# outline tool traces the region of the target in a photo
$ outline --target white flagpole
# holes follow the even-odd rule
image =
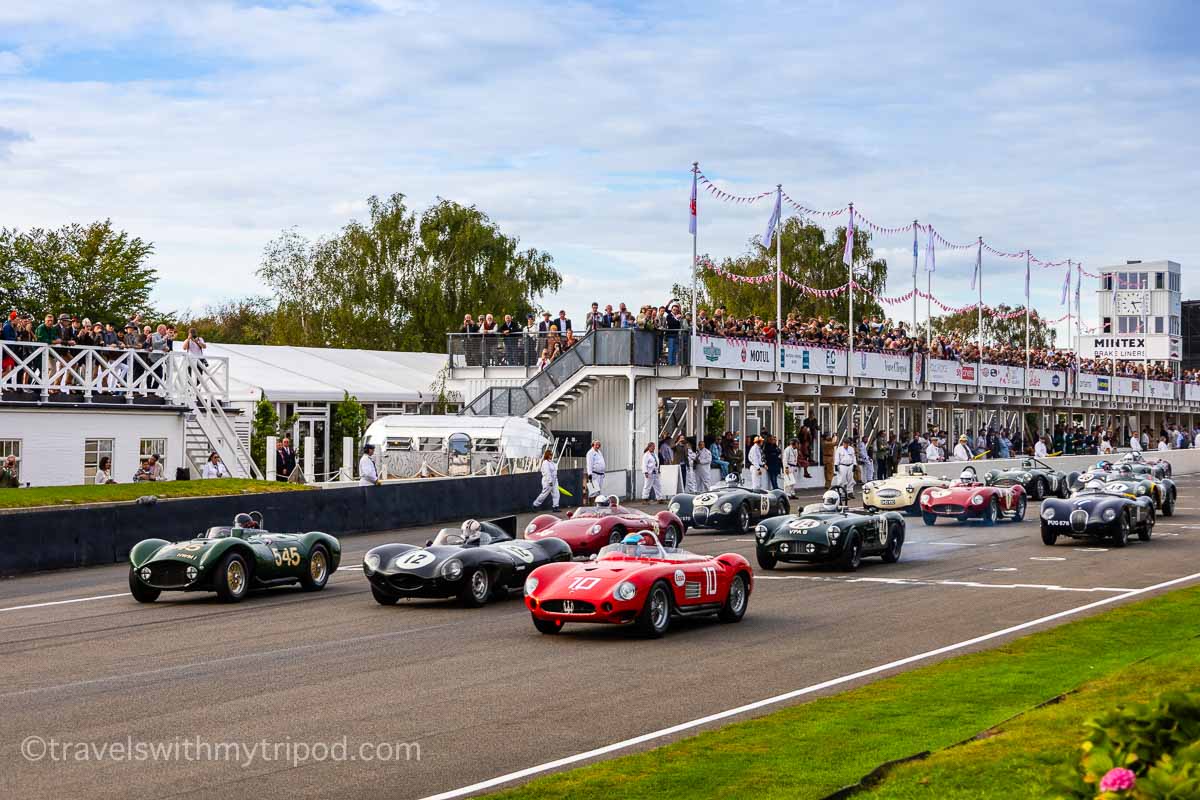
[[[781,203],[782,185],[777,183],[777,203],[776,207],[779,211],[775,232],[777,251],[776,296],[776,326],[777,346],[775,356],[775,363],[777,380],[781,378],[782,328],[782,300],[781,296],[782,276],[782,259],[781,255],[782,249],[781,243],[782,237],[782,207]]]
[[[913,312],[912,334],[915,339],[917,332],[918,286],[917,282],[918,268],[918,235],[919,225],[918,220],[914,219],[913,224],[913,302],[912,308]]]
[[[698,269],[697,261],[698,255],[698,194],[696,190],[698,171],[698,162],[693,162],[693,180],[692,197],[697,206],[692,234],[693,244],[692,277],[692,322],[691,329],[693,340],[690,347],[696,347],[695,338],[697,331],[697,303]]]
[[[1071,350],[1071,336],[1072,314],[1072,308],[1073,298],[1071,294],[1072,282],[1071,278],[1072,262],[1068,258],[1067,281],[1067,298],[1068,314],[1066,336],[1066,347],[1068,351]]]
[[[978,291],[977,302],[977,315],[979,359],[976,370],[978,387],[980,392],[982,387],[981,380],[984,342],[983,338],[982,305],[982,237],[978,237],[977,252],[976,277]]]
[[[929,268],[929,249],[933,243],[933,234],[932,223],[929,224],[929,240],[927,244],[926,261],[927,285],[927,347],[932,351],[933,337],[931,306],[931,278],[932,272]]]
[[[1025,356],[1024,391],[1028,393],[1028,384],[1030,364],[1030,267],[1031,251],[1027,249],[1026,258],[1026,275],[1025,279],[1026,283],[1025,344]]]
[[[853,202],[849,203],[849,220],[846,234],[849,239],[846,245],[851,255],[848,267],[849,324],[848,333],[849,347],[847,371],[848,384],[853,376],[854,339],[855,335],[854,324],[854,290],[853,281],[854,277],[853,262]]]

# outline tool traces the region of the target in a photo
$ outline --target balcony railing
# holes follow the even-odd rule
[[[159,353],[98,347],[77,347],[17,342],[0,342],[0,402],[42,402],[57,401],[105,404],[147,402],[190,407],[194,406],[198,387],[202,385],[205,394],[218,402],[228,402],[228,362],[223,358],[194,359],[181,352]]]

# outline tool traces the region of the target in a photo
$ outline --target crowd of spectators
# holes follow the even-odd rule
[[[165,322],[150,324],[138,312],[122,323],[107,322],[65,313],[47,313],[38,323],[32,314],[11,309],[0,325],[0,342],[9,348],[0,362],[0,380],[11,385],[32,383],[40,374],[43,365],[36,359],[20,365],[34,349],[42,345],[51,346],[48,377],[52,393],[69,390],[79,380],[67,366],[75,354],[71,348],[91,347],[99,349],[107,362],[112,362],[124,351],[134,351],[145,354],[145,358],[128,363],[114,363],[110,366],[93,365],[94,372],[90,377],[96,379],[101,389],[112,389],[123,383],[131,371],[135,382],[143,373],[150,373],[146,389],[154,388],[158,381],[153,365],[163,355],[179,348],[202,364],[207,343],[190,327],[183,342],[178,342],[176,325]]]

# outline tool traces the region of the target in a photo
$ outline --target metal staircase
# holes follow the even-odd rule
[[[665,438],[673,442],[682,433],[686,433],[687,418],[690,407],[690,400],[683,398],[668,398],[664,404],[664,412],[661,416],[662,421],[660,426],[659,441]]]
[[[249,446],[249,421],[245,420],[239,425],[226,413],[223,403],[226,393],[212,372],[199,364],[187,360],[186,368],[179,370],[174,389],[186,399],[193,410],[187,416],[185,422],[185,455],[194,473],[198,476],[211,452],[216,452],[233,477],[263,480],[263,475],[251,457]]]

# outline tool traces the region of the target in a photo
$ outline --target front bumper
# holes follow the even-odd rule
[[[376,571],[369,573],[364,569],[367,578],[371,585],[382,592],[400,597],[427,598],[431,599],[452,597],[458,595],[462,588],[463,580],[450,581],[440,577],[426,578],[402,572],[386,573]]]
[[[694,508],[689,524],[692,527],[719,529],[735,529],[739,523],[736,513],[726,513],[719,510],[702,506]]]
[[[986,504],[978,506],[965,506],[957,504],[937,503],[921,506],[922,513],[932,514],[939,517],[962,518],[974,518],[981,517]]]
[[[525,605],[536,618],[547,620],[558,620],[565,623],[627,624],[633,622],[641,611],[644,598],[640,594],[629,601],[621,601],[609,596],[598,602],[586,601],[574,598],[524,596]]]
[[[915,501],[915,496],[906,494],[902,492],[898,495],[894,497],[885,497],[880,495],[875,492],[863,492],[863,499],[864,506],[885,509],[903,509],[912,506]]]
[[[795,540],[778,540],[756,545],[760,552],[764,552],[779,561],[786,562],[795,562],[816,563],[834,560],[840,557],[842,550],[840,546]]]

